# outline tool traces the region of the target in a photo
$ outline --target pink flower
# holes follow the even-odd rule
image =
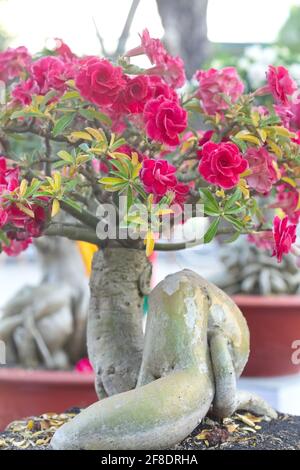
[[[271,189],[273,185],[279,180],[279,176],[275,168],[275,159],[264,147],[256,148],[252,147],[247,150],[245,157],[249,164],[249,169],[251,170],[251,174],[247,177],[247,181],[250,187],[254,189],[258,192],[264,194],[268,193]]]
[[[9,239],[15,241],[9,248],[2,247],[9,254],[17,253],[22,249],[26,248],[31,241],[31,237],[35,237],[40,236],[46,220],[49,207],[49,201],[47,197],[42,197],[31,202],[26,203],[26,207],[33,212],[33,217],[27,214],[19,208],[13,200],[9,200],[6,196],[10,195],[14,196],[14,192],[19,186],[19,172],[18,168],[12,169],[7,168],[6,159],[3,155],[0,159],[0,210],[1,228],[8,230],[6,234]],[[23,241],[23,244],[17,243]],[[25,241],[28,242],[27,246]]]
[[[66,72],[66,68],[64,62],[58,58],[50,56],[51,57],[43,57],[33,63],[32,68],[32,78],[37,84],[39,88],[39,93],[44,96],[47,92],[53,89],[59,91],[64,91],[66,87],[65,83],[67,79],[72,77],[67,76]]]
[[[199,82],[199,87],[198,96],[202,103],[203,108],[206,113],[213,116],[216,112],[220,113],[230,107],[221,95],[225,95],[230,99],[232,103],[236,102],[242,94],[244,90],[244,85],[234,67],[225,67],[225,68],[218,70],[212,68],[206,71],[202,70],[198,70],[195,75],[196,80]]]
[[[30,66],[32,60],[30,55],[25,47],[19,47],[15,49],[9,48],[3,52],[0,52],[0,80],[6,82],[10,80],[20,76],[22,72],[29,70]]]
[[[75,81],[77,87],[83,97],[97,105],[102,106],[107,106],[112,104],[116,101],[119,94],[126,84],[121,67],[113,66],[108,60],[95,57],[90,57],[81,62],[81,65]]]
[[[299,130],[295,132],[296,136],[290,140],[294,141],[293,142],[298,144],[299,146],[300,144],[300,130]]]
[[[179,57],[174,57],[167,53],[165,48],[160,40],[151,38],[148,30],[145,29],[140,37],[141,37],[141,45],[127,52],[125,56],[129,57],[144,54],[148,57],[151,63],[154,67],[147,70],[147,73],[162,76],[168,84],[174,88],[178,88],[183,86],[186,80],[183,60]]]
[[[300,209],[298,209],[299,205],[300,198],[300,194],[299,189],[293,187],[287,184],[282,184],[276,187],[277,192],[276,197],[276,202],[269,207],[274,208],[281,208],[288,217],[291,222],[297,224],[300,218]]]
[[[174,191],[175,195],[173,202],[173,203],[178,204],[182,206],[184,204],[189,193],[190,188],[189,186],[182,183],[177,183],[175,187],[172,190]]]
[[[290,107],[291,119],[291,127],[296,130],[300,130],[300,94],[295,101],[295,102],[292,103]]]
[[[248,234],[247,238],[249,242],[254,244],[259,248],[265,250],[273,250],[274,248],[274,241],[273,234],[271,230],[267,230],[269,231],[265,231],[255,234]]]
[[[285,67],[281,66],[275,67],[271,65],[268,67],[267,78],[268,85],[273,96],[276,102],[284,105],[288,105],[288,95],[292,95],[297,89],[297,86],[294,80],[290,76],[288,71]]]
[[[171,146],[175,146],[180,143],[179,134],[185,130],[187,125],[187,112],[177,103],[171,100],[166,99],[162,96],[160,96],[156,99],[149,100],[144,109],[144,120],[146,127],[146,134],[152,139]]]
[[[167,53],[161,41],[158,39],[151,38],[148,29],[145,29],[140,37],[141,39],[141,45],[127,52],[126,55],[127,57],[131,57],[143,54],[147,55],[147,56],[152,64],[156,64],[162,62],[164,59],[164,57]]]
[[[206,130],[208,131],[204,131],[198,142],[198,146],[201,148],[197,151],[197,155],[199,159],[202,158],[202,148],[204,144],[210,141],[214,133],[214,131],[212,130]]]
[[[274,107],[275,112],[277,116],[281,119],[282,125],[287,128],[291,127],[290,126],[291,121],[293,118],[293,112],[292,112],[290,104],[286,105],[280,104],[275,104]]]
[[[14,98],[14,102],[16,102],[24,106],[31,104],[32,100],[32,96],[35,94],[39,94],[39,87],[37,83],[31,78],[30,78],[25,81],[23,81],[16,85],[14,89],[12,91],[12,97]]]
[[[132,78],[127,77],[127,82],[125,87],[119,94],[116,101],[113,106],[114,109],[121,112],[137,114],[143,112],[146,103],[152,96],[152,89],[150,86],[150,82],[148,77],[144,75],[142,75]]]
[[[208,142],[202,147],[202,157],[198,168],[199,172],[204,179],[209,182],[227,189],[231,189],[238,184],[240,176],[248,167],[248,163],[246,159],[244,159],[239,149],[235,144],[228,142],[222,142],[218,143]]]
[[[148,159],[143,161],[143,165],[140,171],[140,178],[142,182],[147,193],[151,193],[158,196],[162,196],[166,194],[169,189],[174,189],[177,184],[177,180],[175,175],[176,169],[173,165],[169,164],[166,160],[158,160]]]
[[[77,362],[75,366],[75,370],[76,372],[85,373],[91,373],[93,372],[93,368],[88,358],[82,358]]]
[[[0,229],[7,223],[8,219],[8,215],[6,211],[4,211],[0,206]]]
[[[94,158],[91,163],[94,170],[98,173],[102,173],[107,174],[109,173],[109,169],[106,163],[99,160],[95,158]]]
[[[8,246],[4,244],[2,246],[3,251],[9,256],[15,256],[19,255],[22,251],[26,250],[31,243],[32,243],[32,239],[30,238],[25,239],[27,240],[21,240],[11,239],[10,242],[9,246]]]
[[[183,60],[179,57],[174,57],[168,54],[164,55],[164,60],[158,63],[152,68],[148,69],[148,74],[156,74],[162,76],[169,85],[174,88],[178,88],[182,87],[185,83],[186,79]]]
[[[281,262],[283,255],[289,253],[291,249],[292,245],[296,240],[296,231],[297,225],[293,224],[288,225],[288,218],[287,216],[282,219],[276,216],[273,222],[273,229],[274,245],[273,256],[277,257],[278,262]]]
[[[131,156],[133,152],[137,153],[139,162],[143,162],[144,159],[147,159],[147,156],[143,154],[134,148],[127,144],[124,144],[118,148],[118,152],[120,152],[125,154],[131,157]]]
[[[59,38],[55,38],[56,44],[55,52],[65,60],[72,60],[77,57],[76,56],[72,51],[68,45],[61,39]]]
[[[159,76],[154,75],[150,75],[149,78],[150,85],[152,92],[152,96],[153,98],[157,98],[162,95],[163,96],[167,99],[173,100],[174,101],[178,101],[178,96],[176,92]]]

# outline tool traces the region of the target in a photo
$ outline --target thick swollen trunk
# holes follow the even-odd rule
[[[249,332],[246,322],[238,308],[228,296],[196,274],[188,270],[170,275],[156,286],[150,294],[143,358],[137,388],[96,402],[58,430],[51,441],[52,449],[129,450],[169,448],[189,435],[210,409],[221,419],[240,407],[276,418],[276,413],[260,398],[246,393],[238,394],[235,379],[239,377],[247,360],[249,351]]]
[[[89,356],[96,373],[96,387],[97,395],[101,398],[132,389],[136,386],[137,379],[142,359],[143,345],[142,308],[144,295],[150,292],[151,265],[147,259],[144,251],[119,247],[108,247],[104,250],[101,250],[94,254],[92,273],[90,284],[91,295],[88,324],[88,346]]]

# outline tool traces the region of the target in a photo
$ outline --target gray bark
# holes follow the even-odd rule
[[[181,56],[185,63],[187,77],[191,78],[194,73],[209,56],[210,52],[210,44],[207,38],[207,22],[206,17],[208,0],[156,0],[159,12],[165,32],[165,41],[168,48],[171,53]]]
[[[96,374],[96,389],[99,399],[135,388],[142,358],[143,344],[142,309],[144,295],[150,292],[151,265],[147,259],[144,251],[119,247],[108,247],[94,254],[92,274],[90,282],[91,295],[88,324],[88,353]]]
[[[170,275],[156,286],[150,294],[143,358],[137,388],[96,402],[60,428],[54,435],[51,444],[54,449],[123,450],[156,449],[169,448],[189,435],[201,420],[208,412],[211,405],[219,412],[219,417],[223,418],[240,406],[267,414],[275,418],[276,414],[263,400],[248,394],[239,394],[229,375],[239,377],[247,360],[249,351],[249,334],[246,322],[238,308],[228,296],[196,274],[186,269],[178,273]]]

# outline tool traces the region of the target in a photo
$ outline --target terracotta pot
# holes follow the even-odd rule
[[[71,371],[56,371],[28,370],[0,367],[0,431],[4,429],[7,424],[14,420],[23,418],[27,416],[42,414],[48,412],[60,413],[74,406],[83,407],[87,406],[96,401],[97,397],[94,388],[94,373],[84,374]]]
[[[300,340],[300,296],[259,296],[237,295],[232,297],[243,313],[247,321],[250,332],[250,355],[249,360],[243,374],[245,376],[259,377],[260,376],[276,376],[300,373],[300,364],[293,364],[292,359],[292,354],[296,351],[292,347],[292,343],[296,340]]]

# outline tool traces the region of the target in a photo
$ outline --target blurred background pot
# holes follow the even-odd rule
[[[292,359],[293,350],[292,345],[295,340],[300,339],[300,295],[290,296],[266,296],[268,297],[249,295],[235,295],[233,298],[246,318],[250,331],[250,357],[243,373],[244,376],[260,377],[263,376],[276,376],[294,374],[300,373],[300,364],[293,364]]]
[[[53,412],[58,413],[63,412],[73,407],[85,407],[95,402],[97,398],[94,387],[94,373],[80,373],[73,371],[57,371],[35,370],[28,370],[4,367],[0,369],[0,431],[4,429],[11,421],[23,418],[27,416],[43,414],[47,412]]]
[[[255,377],[265,377],[295,374],[300,372],[300,364],[293,364],[292,359],[293,352],[292,343],[300,338],[300,275],[299,268],[296,263],[296,258],[292,255],[286,255],[280,263],[266,251],[261,250],[254,245],[249,244],[246,239],[242,239],[221,251],[221,257],[227,273],[219,280],[218,285],[231,295],[246,318],[250,332],[250,357],[243,375]]]

